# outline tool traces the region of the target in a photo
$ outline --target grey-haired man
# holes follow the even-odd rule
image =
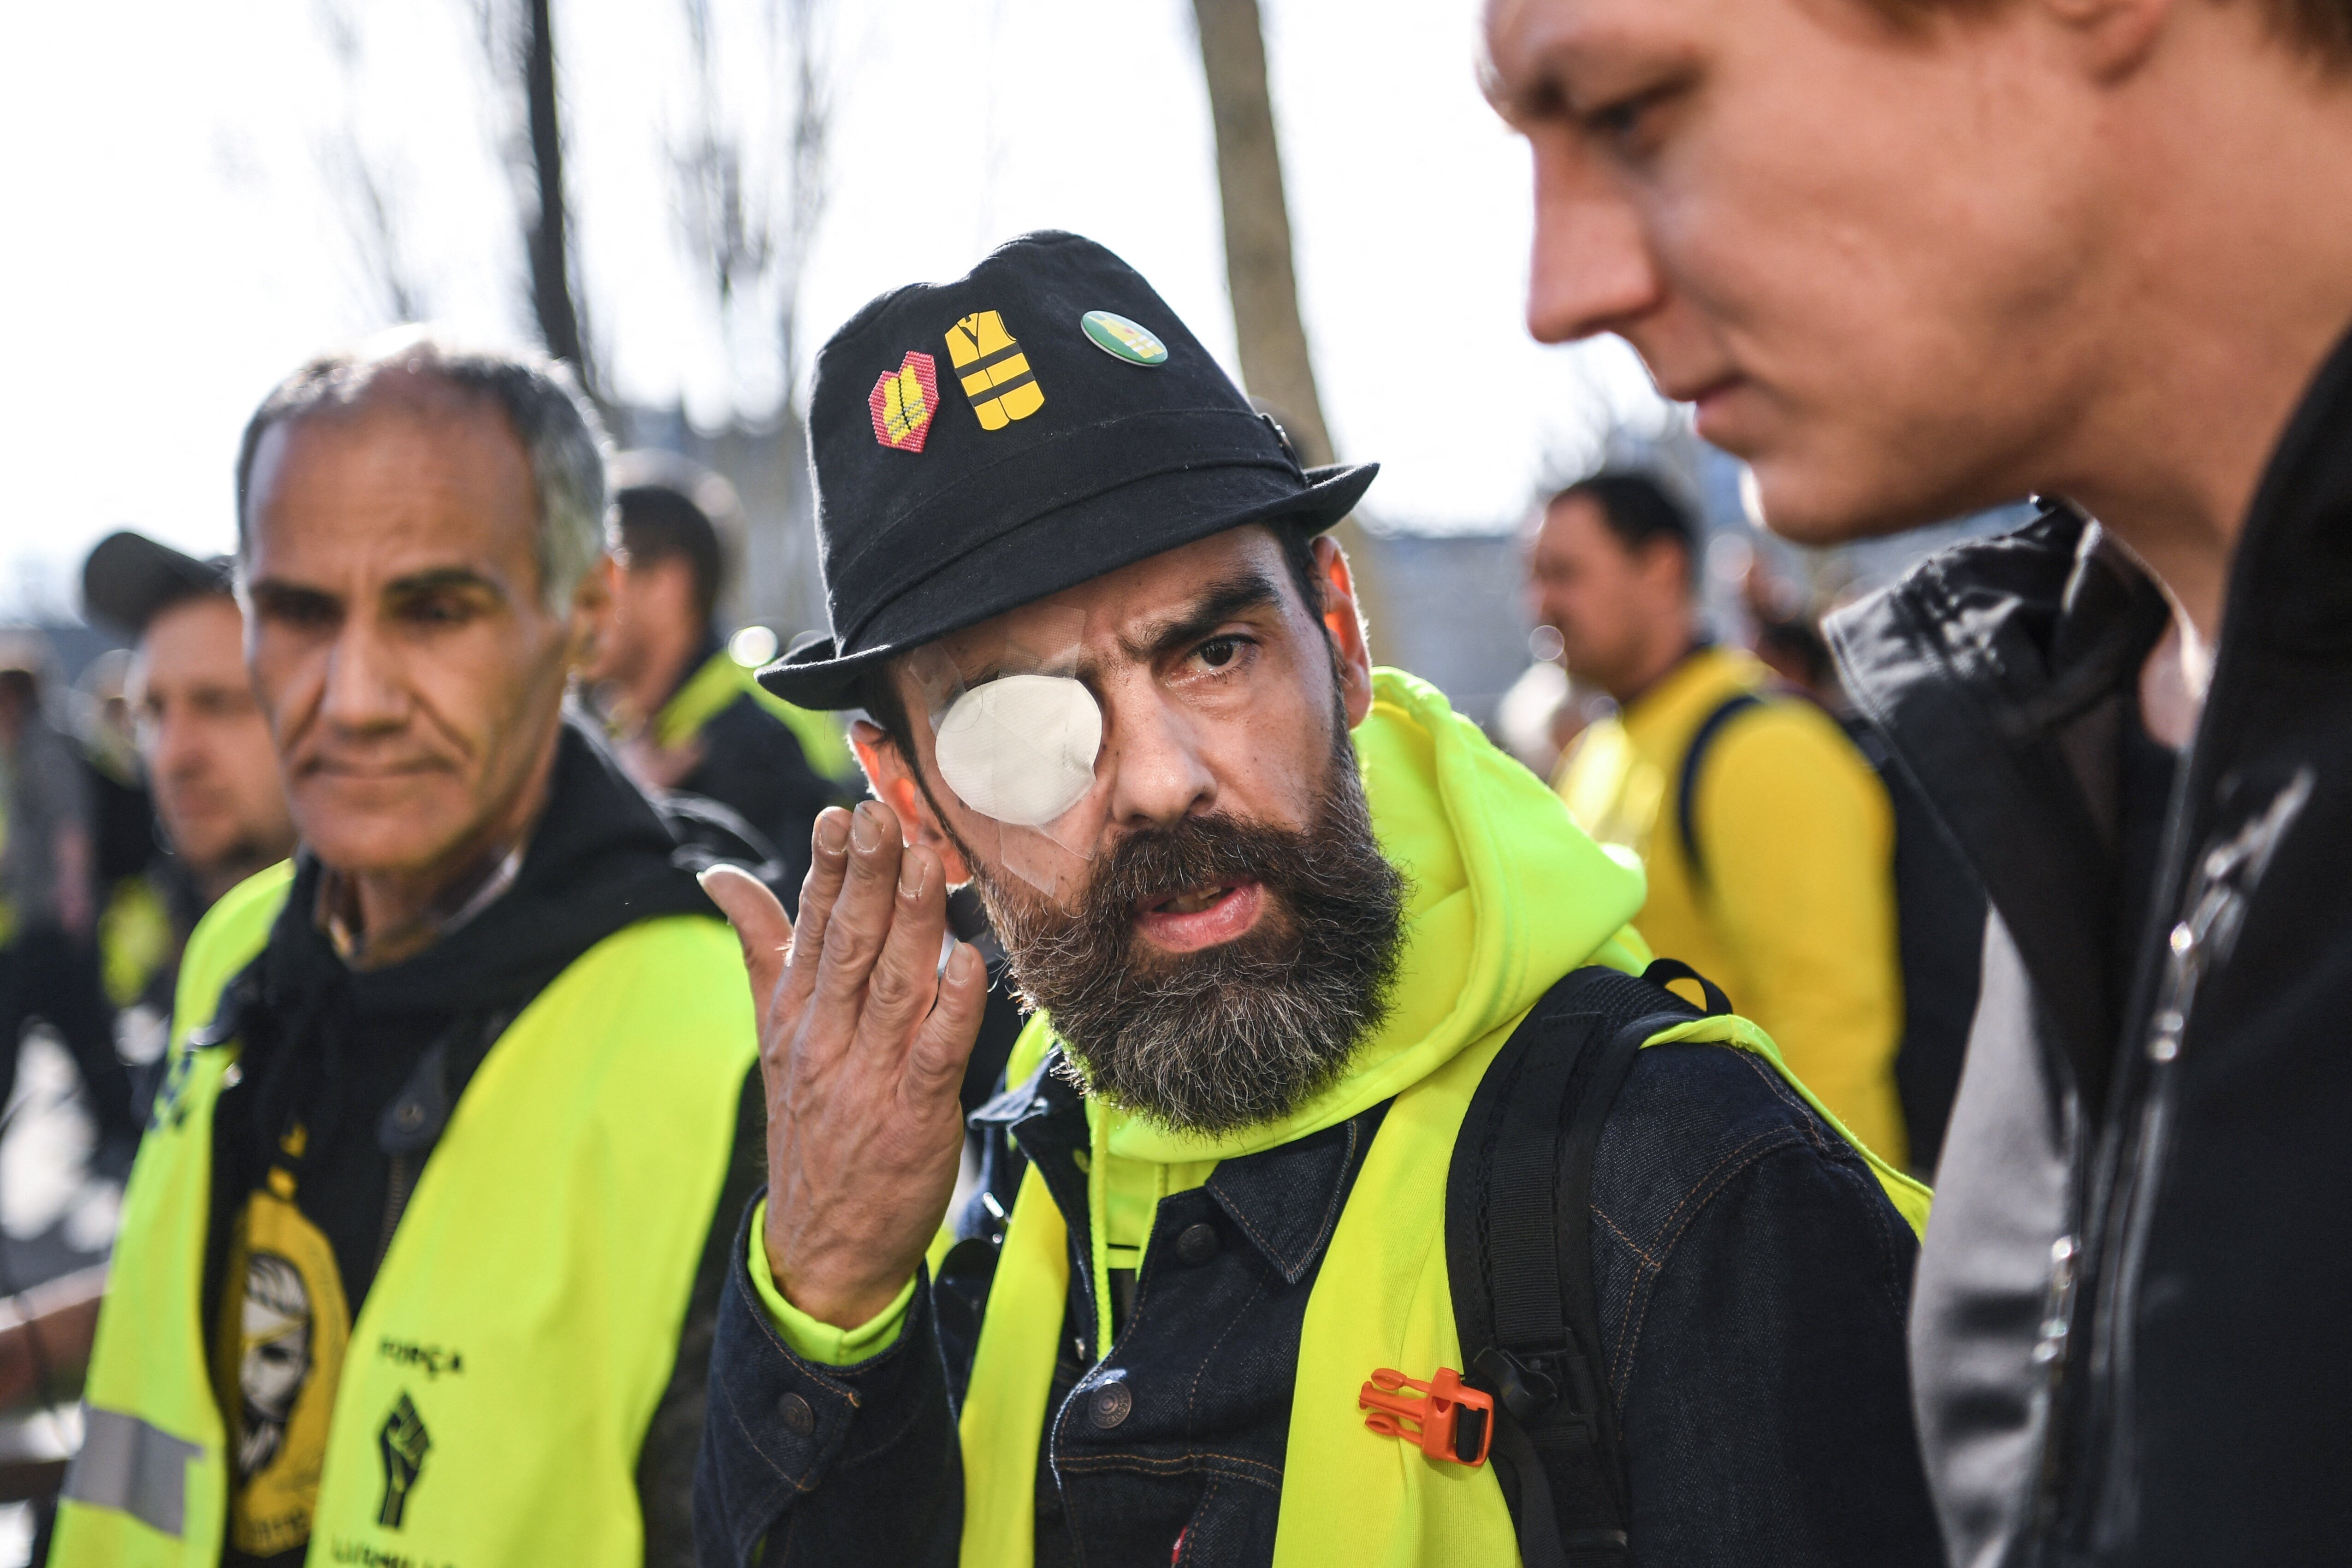
[[[303,850],[222,898],[193,937],[182,968],[172,1064],[131,1184],[89,1385],[89,1438],[68,1486],[58,1546],[62,1563],[382,1561],[635,1563],[685,1548],[682,1506],[699,1422],[706,1329],[731,1219],[758,1167],[733,1156],[755,1041],[733,942],[692,881],[715,857],[763,858],[706,819],[691,831],[646,799],[565,708],[569,674],[589,656],[610,599],[603,445],[595,417],[558,367],[527,357],[463,352],[414,337],[298,370],[256,412],[239,456],[240,590],[248,612],[247,659]]]

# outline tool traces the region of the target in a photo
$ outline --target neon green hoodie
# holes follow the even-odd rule
[[[1326,1253],[1301,1333],[1276,1563],[1514,1561],[1517,1539],[1491,1470],[1437,1463],[1363,1427],[1355,1391],[1376,1366],[1396,1366],[1423,1377],[1438,1364],[1462,1365],[1444,1257],[1444,1161],[1473,1089],[1521,1019],[1560,976],[1589,963],[1640,973],[1650,953],[1626,922],[1645,895],[1639,866],[1589,840],[1547,786],[1497,751],[1426,683],[1386,668],[1375,673],[1373,710],[1353,734],[1379,846],[1409,878],[1403,952],[1391,1014],[1342,1079],[1286,1119],[1214,1139],[1173,1133],[1097,1100],[1090,1103],[1089,1218],[1096,1302],[1106,1304],[1112,1252],[1138,1257],[1160,1198],[1206,1182],[1217,1165],[1311,1134],[1394,1098]],[[1034,1468],[1069,1283],[1068,1228],[1034,1167],[1023,1179],[993,1279],[960,1426],[964,1475],[963,1564],[1004,1568],[1034,1560]],[[790,1343],[803,1354],[840,1364],[877,1351],[894,1336],[909,1296],[848,1335],[813,1322],[775,1294],[755,1239],[750,1271]],[[1655,1040],[1698,1038],[1739,1045],[1781,1066],[1769,1040],[1744,1019],[1712,1017],[1666,1031]],[[1014,1047],[1007,1081],[1024,1081],[1055,1044],[1049,1019],[1040,1014]],[[1882,1182],[1916,1225],[1924,1218],[1925,1192],[1873,1159]],[[1111,1344],[1107,1305],[1096,1343]]]
[[[1218,1161],[1260,1152],[1339,1124],[1420,1082],[1475,1045],[1497,1048],[1542,994],[1570,968],[1595,962],[1638,973],[1649,953],[1625,922],[1641,904],[1645,886],[1639,868],[1593,844],[1543,783],[1496,749],[1433,688],[1408,674],[1376,671],[1373,710],[1353,734],[1380,848],[1409,878],[1404,946],[1390,1016],[1341,1080],[1286,1119],[1213,1140],[1168,1131],[1099,1101],[1090,1103],[1089,1206],[1097,1302],[1107,1303],[1110,1251],[1139,1249],[1159,1199],[1206,1181]],[[1034,1463],[1067,1284],[1067,1232],[1035,1172],[1024,1180],[992,1291],[961,1423],[965,1488],[964,1563],[1027,1563],[1033,1556]],[[1009,1082],[1026,1076],[1053,1045],[1049,1020],[1040,1015],[1024,1033],[1008,1069]],[[1381,1464],[1400,1464],[1403,1445],[1373,1438]],[[1349,1424],[1360,1433],[1350,1385],[1345,1404]],[[1443,1191],[1443,1171],[1424,1184]],[[1106,1320],[1096,1343],[1111,1343]]]

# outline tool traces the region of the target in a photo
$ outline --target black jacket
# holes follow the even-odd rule
[[[1865,1165],[1759,1059],[1723,1046],[1676,1043],[1643,1051],[1604,1127],[1592,1177],[1592,1260],[1611,1397],[1625,1437],[1633,1563],[1682,1568],[1927,1568],[1939,1555],[1911,1433],[1900,1343],[1915,1243]],[[1026,1160],[1034,1159],[1071,1228],[1073,1282],[1037,1469],[1038,1563],[1258,1565],[1271,1562],[1303,1312],[1338,1218],[1387,1105],[1310,1137],[1220,1165],[1206,1186],[1165,1198],[1108,1355],[1092,1342],[1082,1101],[1066,1081],[1045,1071],[1001,1095],[973,1119],[988,1134],[987,1192],[1006,1210]],[[920,1290],[898,1343],[863,1364],[835,1369],[802,1361],[777,1336],[746,1272],[748,1236],[738,1240],[719,1314],[696,1509],[697,1549],[705,1567],[954,1563],[963,1486],[953,1413],[967,1376],[986,1285],[986,1243],[967,1239],[947,1256],[938,1285]],[[1100,1366],[1117,1370],[1129,1398],[1106,1404]]]
[[[2168,614],[2154,587],[2095,527],[2061,507],[2017,534],[1947,551],[1831,626],[1847,682],[1958,837],[1990,897],[1981,994],[1918,1277],[1911,1353],[1925,1453],[1956,1568],[2033,1563],[2297,1563],[2343,1561],[2352,1546],[2352,1183],[2345,1120],[2352,1106],[2352,342],[2324,367],[2264,474],[2236,554],[2212,687],[2143,864],[2125,850],[2124,762],[2137,671]]]

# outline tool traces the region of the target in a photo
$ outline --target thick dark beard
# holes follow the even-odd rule
[[[1402,946],[1403,876],[1379,851],[1344,722],[1339,727],[1315,820],[1301,832],[1213,815],[1128,835],[1099,867],[1074,915],[1017,892],[969,855],[1018,986],[1032,1006],[1045,1009],[1090,1088],[1123,1108],[1171,1130],[1213,1135],[1281,1120],[1339,1078],[1365,1039],[1385,1019]],[[1133,928],[1138,900],[1233,879],[1258,881],[1268,901],[1258,925],[1243,937],[1192,954],[1171,954],[1151,947]]]

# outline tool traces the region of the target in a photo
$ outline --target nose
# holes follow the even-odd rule
[[[406,691],[397,677],[397,662],[371,617],[356,614],[347,617],[328,653],[320,711],[320,718],[332,728],[347,734],[362,734],[399,728],[407,719]]]
[[[1211,807],[1217,794],[1217,780],[1202,752],[1196,726],[1153,688],[1106,695],[1105,766],[1110,769],[1110,820],[1124,827],[1167,826]]]
[[[1522,604],[1528,620],[1537,622],[1549,622],[1551,596],[1550,588],[1544,576],[1530,562],[1527,567],[1521,581]]]
[[[159,705],[163,710],[149,720],[145,742],[146,753],[145,765],[151,776],[159,780],[186,780],[201,775],[207,760],[197,726],[175,705]]]
[[[1535,224],[1528,308],[1528,329],[1540,342],[1566,342],[1623,327],[1659,305],[1664,290],[1638,211],[1566,130],[1548,130],[1534,136]]]

